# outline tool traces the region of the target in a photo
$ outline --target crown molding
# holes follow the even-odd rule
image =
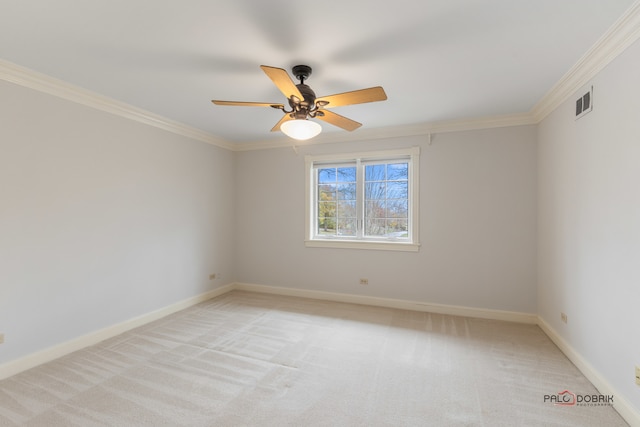
[[[537,124],[569,98],[579,89],[584,86],[624,50],[640,38],[640,0],[636,0],[632,5],[598,41],[545,95],[528,113],[472,119],[435,122],[415,125],[381,128],[361,129],[353,133],[325,133],[310,141],[300,142],[285,138],[260,140],[244,143],[233,143],[198,129],[113,99],[95,93],[51,77],[0,59],[0,79],[145,124],[232,151],[247,151],[308,145],[357,141],[408,136],[425,135],[437,133]]]
[[[361,129],[353,133],[328,133],[322,134],[311,141],[300,142],[284,137],[275,139],[261,140],[245,143],[233,143],[216,137],[208,133],[130,105],[98,94],[54,78],[0,59],[0,79],[25,87],[148,125],[232,151],[247,151],[319,144],[352,142],[388,138],[423,135],[438,133],[535,124],[533,117],[529,113],[465,120],[445,121],[393,127]]]
[[[54,78],[0,59],[0,79],[12,83],[106,112],[196,140],[221,147],[228,150],[233,150],[235,145],[225,140],[216,137],[208,133],[181,123],[113,99],[98,94]]]
[[[531,110],[532,115],[538,123],[575,93],[579,89],[585,85],[627,48],[640,38],[640,0],[636,0],[632,5],[574,66],[569,70]]]
[[[529,113],[521,113],[519,114],[503,115],[472,119],[436,122],[426,125],[430,133],[440,133],[466,131],[515,126],[532,125],[537,123],[534,117]]]
[[[393,127],[359,129],[351,133],[343,133],[335,132],[322,134],[308,141],[295,141],[288,138],[282,138],[249,142],[250,143],[239,143],[234,147],[234,151],[249,151],[266,149],[298,147],[302,146],[324,144],[364,141],[369,141],[379,139],[426,135],[440,133],[475,130],[504,127],[530,125],[537,123],[534,117],[528,113],[498,116],[481,118],[435,122]]]

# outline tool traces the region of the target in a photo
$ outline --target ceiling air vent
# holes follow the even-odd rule
[[[575,117],[576,115],[576,120],[580,118],[591,111],[592,111],[593,107],[593,86],[591,86],[589,91],[576,100],[576,110]]]

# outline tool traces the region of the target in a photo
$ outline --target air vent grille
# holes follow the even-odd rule
[[[589,91],[584,94],[576,100],[576,112],[575,114],[577,120],[582,117],[588,113],[593,110],[593,85],[589,90]]]

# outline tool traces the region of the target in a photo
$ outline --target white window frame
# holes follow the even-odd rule
[[[338,154],[322,155],[305,155],[305,247],[317,247],[406,251],[417,252],[420,246],[419,239],[419,160],[420,150],[418,146],[404,149]],[[314,166],[320,164],[351,162],[357,163],[374,161],[391,162],[398,159],[407,160],[409,164],[408,180],[409,184],[409,210],[408,214],[409,230],[409,239],[398,239],[379,237],[354,238],[354,237],[343,238],[332,236],[316,236],[317,212],[317,187]],[[364,185],[363,167],[359,169],[358,185]],[[358,206],[358,220],[363,219],[362,207]]]

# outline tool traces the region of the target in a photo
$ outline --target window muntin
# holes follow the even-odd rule
[[[418,250],[417,214],[418,210],[417,189],[419,148],[348,155],[307,156],[307,246],[322,246],[401,250]],[[392,248],[388,244],[399,244]]]

